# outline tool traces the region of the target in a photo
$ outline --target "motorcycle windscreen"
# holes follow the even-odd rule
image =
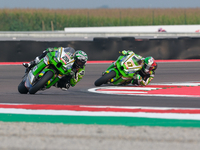
[[[74,54],[75,52],[75,50],[74,49],[70,47],[66,47],[65,49],[64,47],[64,52],[66,53],[70,52],[68,53]]]
[[[65,64],[65,65],[71,62],[72,60],[73,62],[73,55],[75,51],[73,48],[70,47],[64,48],[61,50],[60,51],[60,58],[57,59],[60,60],[61,59]]]

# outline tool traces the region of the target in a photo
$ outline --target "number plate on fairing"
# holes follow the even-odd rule
[[[136,59],[137,59],[137,57],[132,55],[127,56],[127,60],[126,58],[122,63],[122,65],[126,65],[125,66],[124,72],[125,71],[128,73],[134,73],[140,69],[141,69],[142,66],[140,65],[136,65],[134,61],[133,62],[133,58]]]

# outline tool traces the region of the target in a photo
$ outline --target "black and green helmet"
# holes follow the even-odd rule
[[[87,61],[88,60],[88,56],[87,55],[84,51],[80,50],[79,50],[75,52],[74,55],[75,65],[80,68],[84,68],[83,67]]]

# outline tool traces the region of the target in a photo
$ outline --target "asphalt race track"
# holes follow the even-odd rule
[[[108,64],[86,64],[86,73],[84,77],[75,87],[71,87],[68,91],[63,91],[52,86],[49,90],[37,92],[35,95],[25,94],[19,94],[17,89],[18,85],[21,81],[21,78],[24,74],[24,67],[20,65],[1,65],[0,68],[1,72],[0,77],[0,103],[9,103],[48,104],[55,104],[78,105],[99,105],[122,106],[131,106],[170,107],[179,107],[200,108],[200,98],[176,97],[162,97],[150,96],[152,97],[144,96],[128,96],[101,94],[95,93],[91,93],[87,91],[90,88],[94,88],[94,81],[100,77],[102,72],[110,65]],[[200,71],[199,67],[200,65],[200,61],[198,62],[162,62],[158,63],[158,68],[154,79],[151,83],[166,83],[177,82],[179,83],[200,81]]]

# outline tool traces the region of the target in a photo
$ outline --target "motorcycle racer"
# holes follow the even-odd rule
[[[145,86],[149,84],[154,78],[155,74],[155,70],[157,69],[157,64],[154,59],[154,58],[150,56],[145,58],[141,56],[136,54],[132,51],[128,50],[129,51],[124,50],[120,53],[122,53],[122,55],[127,56],[125,55],[135,54],[132,56],[136,58],[133,59],[137,59],[139,64],[142,65],[142,69],[136,73],[131,81],[132,84],[134,85],[138,85]],[[113,68],[115,64],[115,61],[114,63],[110,65],[108,69],[111,68]]]
[[[39,63],[41,59],[45,57],[47,54],[47,53],[59,50],[60,49],[69,52],[73,53],[74,54],[70,57],[75,60],[74,61],[70,74],[70,78],[69,80],[69,76],[63,76],[54,86],[63,90],[67,90],[70,86],[74,87],[83,77],[85,73],[85,63],[87,62],[88,58],[87,54],[84,51],[80,50],[75,51],[72,47],[60,47],[56,48],[57,47],[53,48],[47,48],[47,49],[43,51],[41,55],[36,57],[35,60],[32,61],[28,63],[23,63],[23,66],[26,67],[26,72],[29,72],[31,69],[32,68]]]

